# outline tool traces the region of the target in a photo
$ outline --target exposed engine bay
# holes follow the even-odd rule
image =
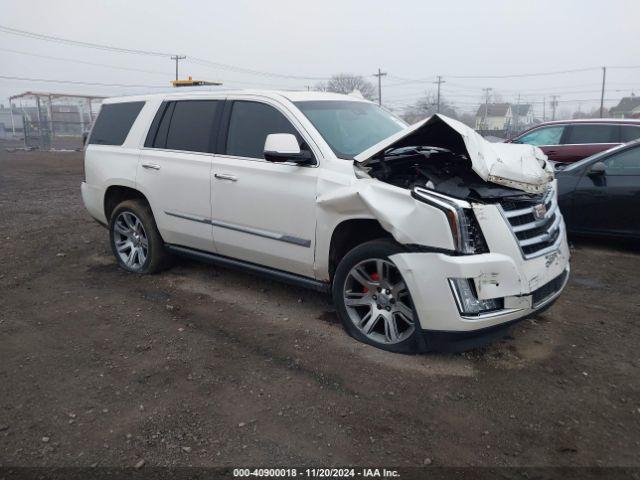
[[[365,166],[361,167],[368,175],[381,181],[403,188],[411,190],[415,187],[427,188],[456,198],[487,203],[499,202],[504,199],[515,200],[529,200],[536,199],[542,195],[527,193],[521,190],[500,185],[483,180],[472,168],[471,161],[466,155],[454,152],[448,149],[434,146],[413,146],[392,149],[376,156]]]

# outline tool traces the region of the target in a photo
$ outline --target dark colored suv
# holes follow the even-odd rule
[[[625,143],[640,138],[640,119],[581,119],[546,122],[535,126],[523,132],[507,142],[536,145],[541,148],[551,161],[557,162],[572,163],[602,151],[607,150],[619,144]]]

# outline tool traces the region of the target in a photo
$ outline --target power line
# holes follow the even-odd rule
[[[600,70],[602,67],[597,67],[589,67],[563,70],[514,74],[494,75],[443,75],[443,77],[458,79],[492,79],[515,78],[546,76],[575,73],[590,71]],[[388,85],[391,86],[398,86],[413,83],[430,83],[433,81],[433,77],[420,79],[409,79],[395,76],[393,77],[403,81]],[[640,68],[640,64],[636,66],[613,66],[607,68],[624,69],[633,69]]]
[[[6,26],[0,25],[0,31],[14,35],[15,35],[58,43],[95,49],[113,51],[123,53],[137,54],[150,56],[171,57],[172,54],[168,53],[143,50],[131,49],[101,44],[87,42],[68,39],[60,37],[36,33],[12,28]]]
[[[16,29],[2,25],[0,25],[0,31],[5,33],[46,41],[62,44],[122,53],[135,54],[168,58],[177,56],[173,53],[160,52],[125,48],[115,46],[74,40],[56,36],[40,34],[23,30]],[[255,70],[217,62],[213,62],[206,59],[195,57],[190,57],[190,60],[194,63],[222,69],[235,71],[239,73],[303,80],[325,80],[329,77],[298,76]]]
[[[265,76],[278,78],[300,80],[316,80],[320,81],[329,79],[331,77],[302,76],[283,74],[250,69],[211,61],[196,57],[189,57],[189,59],[193,64],[209,67],[233,71],[239,73],[261,76]]]
[[[38,78],[30,78],[14,76],[8,76],[0,75],[0,79],[11,80],[52,83],[81,85],[113,87],[128,88],[155,88],[167,89],[171,88],[166,86],[148,85],[117,84],[94,82],[87,82],[71,80],[44,79]]]
[[[0,48],[0,51],[29,56],[53,60],[71,62],[81,64],[96,66],[121,70],[138,72],[152,74],[161,75],[165,77],[167,76],[166,72],[148,70],[118,66],[100,63],[86,61],[75,59],[51,56],[3,48]]]
[[[45,55],[4,48],[0,48],[0,51],[16,54],[23,55],[52,60],[69,62],[106,68],[127,71],[139,72],[167,77],[167,73],[165,72],[127,67],[117,66],[115,65],[92,62],[69,58]],[[225,79],[225,84],[258,85],[258,86],[274,88],[282,88],[282,85],[265,84],[264,82],[253,82],[242,80],[229,79]]]

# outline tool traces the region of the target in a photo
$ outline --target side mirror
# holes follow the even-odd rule
[[[269,134],[266,138],[264,148],[264,157],[267,161],[274,162],[294,162],[300,164],[307,164],[311,163],[313,158],[311,152],[307,151],[301,151],[297,139],[293,134],[283,133]]]
[[[589,176],[597,176],[604,175],[606,171],[606,167],[604,163],[602,162],[596,162],[589,168],[588,173]]]

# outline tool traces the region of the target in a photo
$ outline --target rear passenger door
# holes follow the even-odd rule
[[[147,197],[151,205],[158,228],[165,242],[208,251],[215,251],[211,221],[210,179],[216,134],[222,111],[223,100],[180,100],[164,102],[158,111],[149,131],[138,165],[137,180],[139,188]]]
[[[291,133],[297,137],[302,149],[308,149],[295,116],[277,104],[264,101],[235,100],[226,102],[224,122],[227,128],[223,129],[219,143],[220,153],[215,156],[213,164],[212,191],[212,212],[215,243],[219,254],[309,277],[313,277],[316,213],[317,165],[302,166],[287,162],[277,163],[265,161],[263,153],[266,136],[272,133]]]
[[[619,144],[619,126],[615,124],[584,124],[576,123],[566,127],[566,131],[562,141],[562,154],[564,162],[575,162],[582,159],[613,147]]]

